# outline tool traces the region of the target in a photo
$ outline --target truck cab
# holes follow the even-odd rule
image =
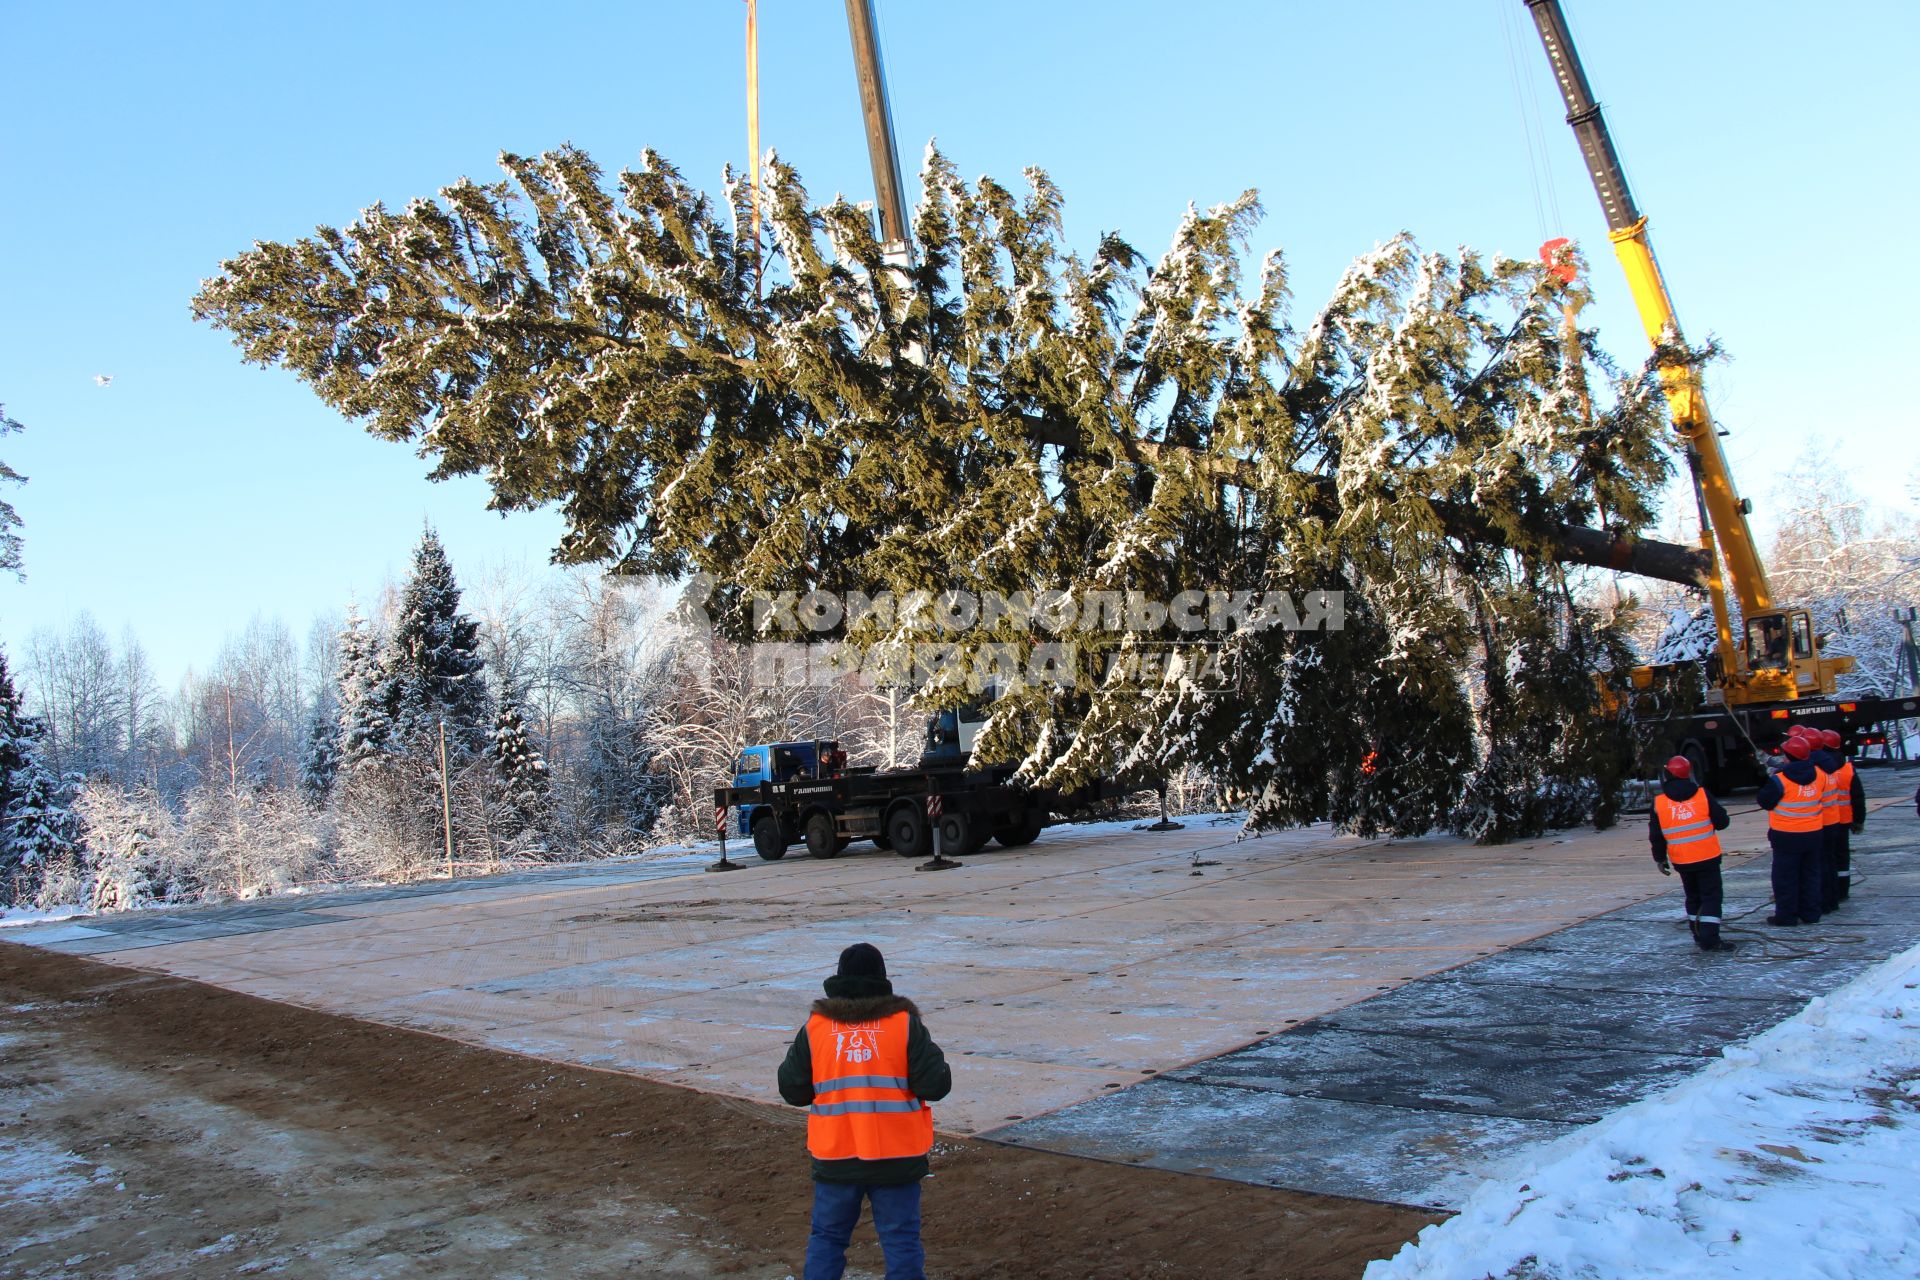
[[[928,717],[926,729],[926,739],[920,762],[921,769],[964,768],[969,762],[975,741],[985,722],[985,714],[976,706],[970,705],[958,709],[937,711]]]
[[[830,778],[847,770],[847,756],[836,739],[750,745],[744,748],[736,760],[732,785],[736,788],[753,788],[765,783],[780,783],[806,778]],[[769,807],[759,804],[740,804],[738,808],[738,832],[741,837],[752,837],[754,820]]]

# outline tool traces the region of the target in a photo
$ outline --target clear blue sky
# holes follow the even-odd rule
[[[4,6],[9,106],[0,144],[0,403],[29,430],[0,443],[0,455],[32,480],[9,494],[27,521],[28,582],[0,582],[0,639],[17,652],[33,629],[89,608],[110,632],[134,625],[168,686],[256,612],[283,615],[295,629],[400,570],[424,517],[439,526],[459,569],[507,556],[543,560],[560,527],[551,515],[491,516],[479,482],[429,485],[422,461],[327,411],[287,374],[242,366],[225,336],[189,321],[188,298],[225,256],[435,190],[462,175],[492,179],[495,153],[575,142],[615,169],[650,145],[709,187],[745,153],[740,0],[613,3],[27,4]],[[964,171],[1014,180],[1029,163],[1048,169],[1067,194],[1069,234],[1083,246],[1109,228],[1158,253],[1188,200],[1207,205],[1257,186],[1269,213],[1253,249],[1286,248],[1301,309],[1318,306],[1349,259],[1402,228],[1426,244],[1531,255],[1547,233],[1578,237],[1594,260],[1603,338],[1622,360],[1640,362],[1645,346],[1605,244],[1602,222],[1521,0],[1048,4],[879,0],[898,134],[910,162],[933,135]],[[1901,502],[1920,462],[1916,413],[1904,382],[1916,345],[1916,110],[1907,62],[1920,42],[1920,8],[1905,1],[1831,6],[1727,0],[1566,0],[1690,336],[1717,335],[1733,358],[1710,383],[1740,481],[1763,507],[1778,471],[1802,450],[1828,450],[1871,497]],[[840,0],[761,0],[763,141],[798,166],[816,195],[871,195]],[[1529,165],[1528,126],[1539,131],[1544,170]]]

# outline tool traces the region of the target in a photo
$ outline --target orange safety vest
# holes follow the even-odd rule
[[[907,1048],[910,1014],[904,1010],[871,1022],[840,1023],[813,1012],[807,1024],[815,1096],[808,1115],[808,1149],[813,1157],[823,1160],[858,1159],[877,1160],[927,1155],[931,1150],[934,1130],[930,1107],[909,1090]]]
[[[1827,788],[1823,796],[1823,816],[1825,826],[1850,825],[1854,818],[1851,801],[1851,787],[1854,775],[1854,768],[1850,761],[1843,761],[1839,769],[1826,775]]]
[[[1769,828],[1775,831],[1803,833],[1821,831],[1824,825],[1823,806],[1829,776],[1816,767],[1816,777],[1811,784],[1799,784],[1783,774],[1777,776],[1783,787],[1783,797],[1769,813]]]
[[[1711,809],[1703,789],[1688,801],[1675,801],[1664,794],[1655,797],[1654,808],[1659,827],[1666,841],[1668,860],[1675,865],[1683,865],[1719,857],[1722,852],[1718,837],[1711,820]]]

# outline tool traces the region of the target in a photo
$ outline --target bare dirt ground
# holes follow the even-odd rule
[[[799,1113],[504,1053],[245,996],[198,983],[0,943],[0,1277],[329,1276],[376,1277],[783,1277],[800,1269],[810,1198]],[[942,1137],[927,1190],[925,1231],[932,1275],[957,1278],[1352,1277],[1436,1219],[1419,1211],[1094,1162]],[[865,1226],[852,1253],[853,1276],[878,1276],[881,1262]]]

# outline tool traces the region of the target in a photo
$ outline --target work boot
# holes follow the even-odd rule
[[[1799,921],[1794,918],[1783,917],[1778,915],[1769,915],[1765,922],[1769,925],[1780,927],[1793,927],[1798,925]]]
[[[1700,950],[1711,952],[1731,952],[1737,950],[1737,943],[1719,938],[1709,944],[1702,944]]]

